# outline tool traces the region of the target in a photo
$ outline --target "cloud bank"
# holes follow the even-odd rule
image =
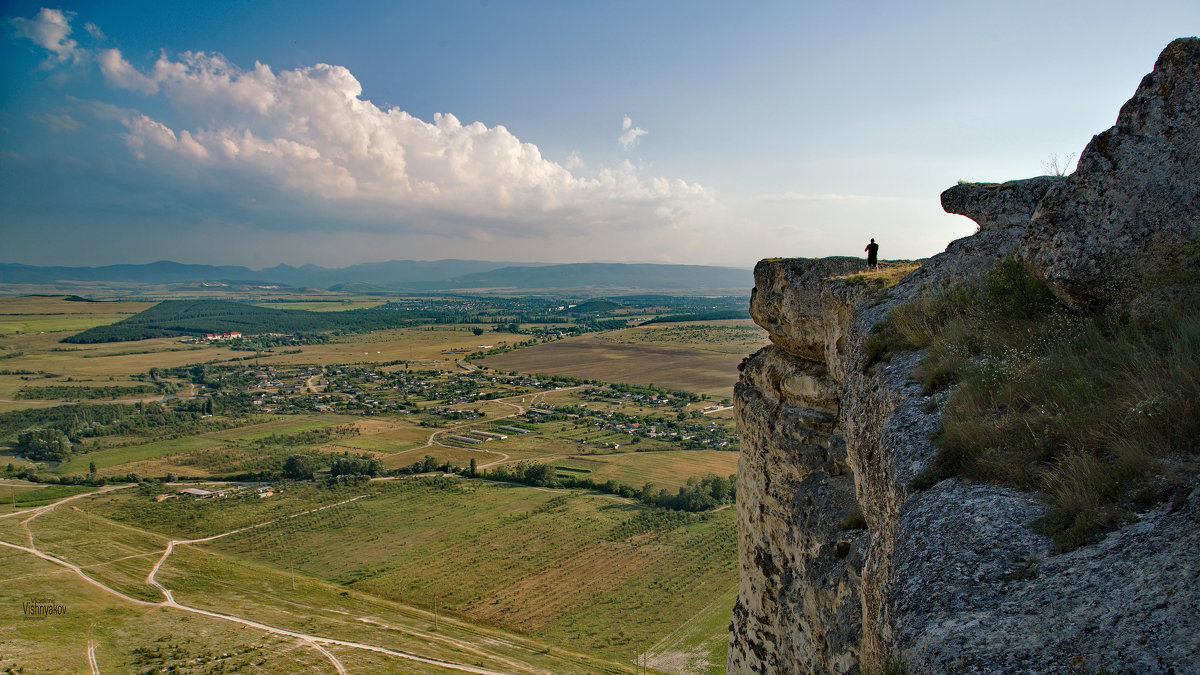
[[[48,65],[94,63],[108,88],[141,96],[148,103],[168,103],[174,114],[152,114],[139,104],[116,111],[125,147],[140,164],[177,179],[237,186],[240,196],[260,204],[337,217],[341,227],[419,231],[460,238],[503,234],[522,237],[585,232],[593,228],[650,227],[674,228],[713,201],[706,188],[680,180],[644,176],[631,162],[582,172],[586,164],[575,154],[562,164],[544,158],[536,145],[522,141],[504,127],[462,122],[451,113],[439,113],[426,122],[397,107],[383,108],[364,98],[362,85],[347,68],[322,63],[278,72],[263,62],[244,69],[215,52],[163,53],[149,68],[136,67],[116,48],[84,49],[71,37],[74,14],[43,8],[33,19],[13,19],[15,31],[49,52]],[[625,117],[619,144],[629,150],[645,132]],[[100,28],[88,23],[85,30],[95,40],[104,36]],[[55,118],[61,131],[79,129],[60,118]]]

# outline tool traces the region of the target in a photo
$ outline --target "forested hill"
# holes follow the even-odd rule
[[[114,324],[95,327],[63,339],[64,343],[90,343],[127,341],[218,332],[241,332],[248,335],[264,333],[315,333],[338,329],[354,332],[412,324],[411,318],[383,308],[371,308],[333,312],[316,312],[300,310],[283,310],[227,301],[211,300],[168,300]]]
[[[591,299],[576,305],[552,296],[500,296],[448,295],[435,298],[400,298],[374,307],[340,311],[286,310],[224,300],[168,300],[112,325],[98,326],[60,340],[67,343],[97,343],[234,332],[250,336],[274,333],[313,338],[328,332],[355,333],[432,323],[493,325],[493,330],[516,330],[520,324],[554,324],[579,332],[623,327],[633,317],[661,321],[677,321],[746,318],[747,297],[724,296],[633,295]]]

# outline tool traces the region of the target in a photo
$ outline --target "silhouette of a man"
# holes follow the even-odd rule
[[[864,251],[866,251],[868,255],[867,267],[869,271],[878,269],[878,261],[877,257],[879,246],[872,237],[869,244],[865,247]]]

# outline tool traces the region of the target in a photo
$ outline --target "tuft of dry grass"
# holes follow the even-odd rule
[[[844,279],[847,284],[854,285],[862,284],[871,287],[874,291],[879,292],[895,286],[904,277],[921,267],[921,263],[917,262],[899,261],[901,262],[880,262],[875,270],[867,270],[850,274],[829,277],[830,280]]]
[[[927,393],[958,383],[945,406],[935,463],[914,485],[923,488],[953,474],[1046,493],[1051,508],[1048,516],[1037,526],[1066,550],[1087,543],[1125,520],[1137,503],[1170,497],[1152,494],[1152,478],[1165,472],[1161,459],[1191,452],[1200,432],[1200,319],[1185,307],[1163,307],[1152,320],[1130,320],[1118,310],[1087,316],[1068,311],[1017,262],[1009,260],[977,284],[946,289],[894,310],[885,329],[894,335],[893,344],[926,349],[919,371]]]

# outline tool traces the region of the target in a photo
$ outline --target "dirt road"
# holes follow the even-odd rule
[[[325,647],[334,645],[382,654],[396,658],[478,675],[505,675],[500,671],[428,657],[378,646],[288,630],[237,616],[215,612],[177,602],[169,589],[155,579],[156,575],[173,551],[176,544],[184,545],[209,541],[270,524],[274,520],[199,539],[170,541],[145,581],[164,595],[165,600],[157,603],[137,599],[107,586],[88,575],[78,566],[37,549],[29,523],[41,515],[61,505],[97,493],[93,492],[67,497],[48,505],[6,515],[30,514],[21,524],[29,545],[24,546],[1,540],[0,545],[27,553],[70,570],[80,579],[102,591],[127,602],[146,607],[164,607],[230,622],[296,639],[317,651],[327,658],[338,673],[343,675],[347,672],[340,660]],[[486,654],[496,660],[503,661],[522,671],[551,675],[550,672],[517,663],[493,654]],[[469,643],[422,632],[419,637],[432,640],[440,639],[460,648]],[[89,641],[87,655],[92,674],[100,670],[95,660],[95,642]],[[351,502],[366,496],[361,495],[351,499],[290,515],[290,518]],[[130,486],[124,485],[102,487],[98,492],[105,492]],[[371,617],[358,617],[360,621],[368,621]]]

